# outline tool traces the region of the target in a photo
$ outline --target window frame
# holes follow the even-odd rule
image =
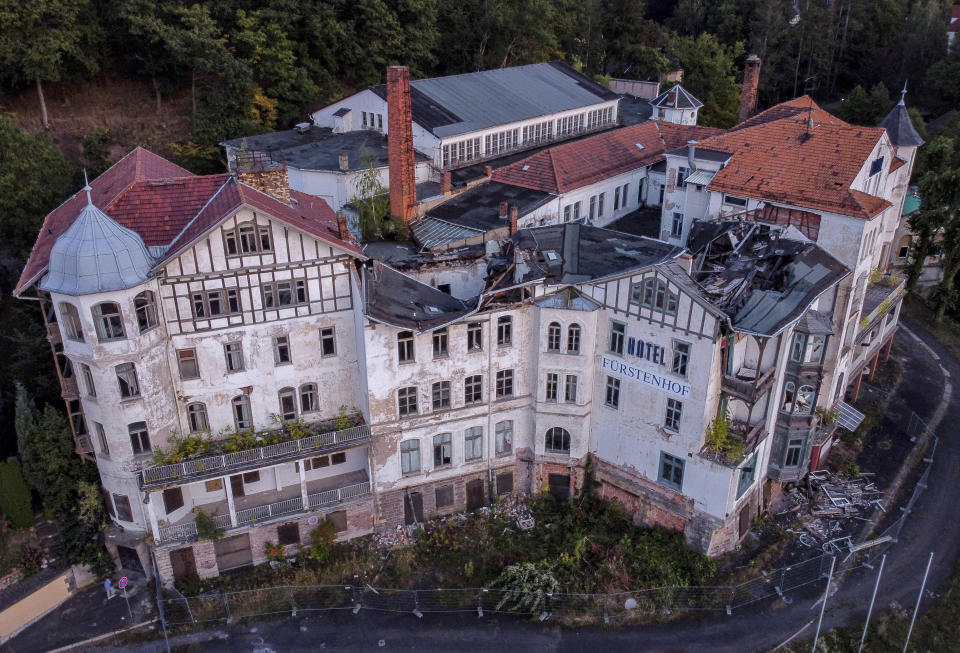
[[[675,490],[681,493],[685,472],[685,459],[675,456],[661,450],[658,467],[658,483]]]
[[[398,414],[400,418],[416,415],[418,414],[418,390],[416,386],[409,386],[397,389],[397,400]]]
[[[249,220],[237,224],[231,229],[224,232],[224,255],[229,258],[274,252],[273,241],[270,225],[261,225],[254,221]],[[266,241],[263,240],[266,235]]]
[[[285,279],[261,283],[262,310],[277,310],[309,304],[309,296],[306,279]],[[285,297],[289,297],[289,301],[282,301]]]
[[[272,336],[272,342],[275,366],[289,365],[293,363],[292,356],[292,345],[290,341],[289,335]]]
[[[85,337],[83,331],[83,327],[78,308],[75,305],[68,302],[60,302],[59,305],[61,322],[64,326],[65,335],[68,340],[79,342],[85,342]]]
[[[580,354],[582,329],[578,323],[572,323],[567,328],[567,335],[566,354]]]
[[[610,334],[608,344],[608,352],[621,356],[623,356],[624,350],[624,345],[626,337],[626,325],[621,322],[611,320]]]
[[[469,405],[483,402],[483,374],[475,374],[465,377],[464,382],[464,401],[465,405]]]
[[[113,502],[115,510],[116,520],[131,523],[134,521],[132,513],[132,508],[130,500],[127,495],[112,493]]]
[[[415,353],[414,336],[412,331],[402,331],[398,332],[396,340],[398,361],[399,364],[406,364],[415,362]]]
[[[79,363],[80,371],[80,375],[83,379],[83,381],[85,396],[91,399],[97,399],[97,393],[92,371],[89,365],[85,363]]]
[[[577,402],[578,387],[579,383],[578,375],[574,374],[566,374],[564,381],[564,402],[576,404]]]
[[[680,429],[680,422],[682,418],[683,408],[683,402],[677,399],[671,398],[667,398],[664,426],[666,430],[679,433]]]
[[[453,462],[452,437],[452,433],[447,432],[434,435],[432,439],[433,449],[433,469],[440,469],[452,466]]]
[[[196,352],[196,348],[189,348],[185,349],[180,349],[176,350],[178,366],[178,370],[181,380],[191,380],[200,378],[199,365],[198,358]],[[189,375],[185,373],[185,367],[191,364],[193,373]]]
[[[483,351],[483,322],[470,322],[467,326],[467,352],[478,352]]]
[[[495,453],[499,456],[508,455],[512,453],[513,434],[513,420],[503,420],[495,423]]]
[[[507,369],[505,370],[500,370],[496,373],[495,386],[495,396],[497,399],[510,398],[514,396],[514,369]]]
[[[676,375],[682,378],[688,378],[688,371],[692,347],[691,343],[675,339],[672,339],[672,351],[671,372]]]
[[[619,378],[608,375],[607,374],[605,386],[605,400],[604,405],[610,408],[618,410],[620,405],[621,383]]]
[[[251,404],[249,396],[245,394],[235,396],[231,400],[231,410],[236,432],[244,431],[253,427]]]
[[[301,414],[319,412],[319,393],[318,384],[310,382],[299,385],[297,393],[300,403],[300,410]],[[305,397],[311,398],[305,402]]]
[[[238,341],[229,342],[223,343],[223,347],[225,359],[226,373],[232,373],[241,372],[245,371],[245,359],[243,351],[242,343]],[[231,361],[235,359],[239,361],[239,366],[235,366]]]
[[[504,347],[512,345],[512,316],[499,316],[497,323],[497,346]]]
[[[325,358],[330,357],[334,357],[337,355],[336,334],[335,326],[319,327],[320,348],[321,350],[321,357]]]
[[[143,334],[159,326],[159,320],[155,293],[149,290],[144,290],[136,295],[134,299],[135,316],[138,325],[139,333]]]
[[[223,289],[202,290],[190,292],[191,311],[194,319],[210,320],[235,315],[241,312],[241,305],[239,289],[235,288],[221,288]]]
[[[298,406],[298,391],[293,387],[286,386],[278,391],[278,396],[279,414],[283,422],[295,421],[299,417]],[[284,405],[287,401],[291,410],[286,410]]]
[[[547,333],[547,352],[560,352],[562,344],[562,328],[559,322],[554,321],[548,324]]]
[[[548,454],[569,456],[571,453],[571,443],[572,439],[570,433],[564,428],[555,426],[550,428],[545,432],[544,443],[544,451]],[[558,438],[559,438],[559,447],[555,446]]]
[[[117,364],[114,369],[118,380],[118,384],[121,401],[137,399],[142,397],[141,390],[135,364],[131,362]],[[128,377],[124,378],[123,374],[129,373]],[[123,391],[125,386],[128,392]]]
[[[449,357],[449,336],[447,327],[441,327],[443,328],[435,329],[432,333],[432,343],[433,359]]]
[[[96,333],[99,342],[109,342],[122,340],[126,339],[125,326],[123,323],[123,314],[119,303],[108,301],[97,303],[91,310],[93,315]],[[116,308],[115,313],[104,313],[105,308],[111,306]],[[119,330],[119,335],[115,335],[116,330]]]
[[[545,402],[557,403],[559,400],[559,394],[560,374],[555,372],[547,372],[545,380]]]
[[[206,404],[202,402],[191,402],[185,406],[188,428],[190,433],[204,433],[209,431],[209,424]]]
[[[483,457],[483,426],[475,426],[465,429],[464,434],[464,463],[484,458]]]
[[[800,437],[795,438],[788,438],[788,440],[783,461],[783,467],[796,467],[800,465],[803,460],[804,438]],[[791,463],[791,458],[794,451],[796,454],[796,460]]]
[[[452,408],[452,383],[448,380],[443,380],[432,383],[431,388],[431,402],[432,410],[436,411],[448,409]]]
[[[410,438],[400,442],[400,450],[401,473],[403,477],[420,473],[422,469],[422,465],[420,449],[420,440],[417,438]]]
[[[128,424],[128,434],[130,439],[131,447],[134,456],[149,454],[152,450],[148,429],[145,421],[139,421]]]
[[[109,445],[103,424],[93,420],[95,434],[101,451],[100,450],[101,455],[106,456],[110,455]]]

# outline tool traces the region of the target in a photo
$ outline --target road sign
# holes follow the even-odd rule
[[[122,577],[119,582],[118,587],[123,590],[126,586],[128,581],[127,577]]]

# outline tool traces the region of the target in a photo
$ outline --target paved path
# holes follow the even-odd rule
[[[724,651],[769,651],[799,631],[798,639],[811,638],[821,590],[793,595],[790,606],[778,601],[759,602],[755,608],[740,608],[731,616],[711,614],[670,624],[612,629],[564,629],[550,623],[538,624],[506,616],[486,616],[480,620],[473,614],[426,615],[420,620],[412,615],[363,611],[357,615],[347,612],[225,626],[176,638],[173,642],[187,650],[224,653],[321,650],[505,651],[658,651],[670,653]],[[956,425],[960,424],[960,384],[953,384],[948,410],[937,431],[940,441],[926,491],[921,495],[898,543],[889,552],[877,602],[879,611],[895,603],[908,607],[914,604],[929,551],[936,553],[927,589],[935,594],[947,580],[960,551],[960,516],[953,486],[960,463],[960,440],[956,435]],[[943,389],[942,364],[954,379],[960,379],[960,363],[917,325],[910,324],[911,329],[927,343],[940,362],[906,336],[909,349],[914,353],[913,374],[906,376],[899,390],[907,403],[918,407],[922,418],[929,419],[937,402],[929,400]],[[823,628],[862,623],[875,578],[869,570],[852,571],[828,605]],[[140,644],[127,650],[142,652],[163,650],[161,642]]]

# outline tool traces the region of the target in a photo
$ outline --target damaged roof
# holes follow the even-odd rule
[[[364,314],[371,319],[394,327],[422,331],[433,329],[456,320],[475,311],[467,303],[404,274],[379,261],[363,268]]]
[[[703,295],[713,304],[727,314],[733,330],[771,338],[802,318],[816,299],[846,276],[849,270],[824,250],[792,230],[745,221],[704,222],[696,221],[690,230],[695,256],[694,277]],[[809,316],[806,325],[820,333],[832,327],[816,316]]]
[[[524,282],[543,279],[549,283],[581,283],[648,267],[671,260],[683,253],[683,249],[657,240],[577,223],[566,223],[528,229],[520,229],[512,238],[516,251],[518,282]]]

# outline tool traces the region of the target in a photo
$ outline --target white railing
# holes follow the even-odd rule
[[[303,512],[336,504],[353,499],[369,495],[372,489],[369,482],[360,483],[308,495],[308,508],[304,510],[301,496],[294,498],[241,510],[236,512],[236,523],[238,528],[261,522],[265,522],[277,517]],[[158,531],[158,543],[185,542],[197,537],[196,522],[192,522],[160,527]],[[233,528],[229,514],[212,516],[213,523],[219,528],[229,529]]]
[[[360,425],[351,428],[320,434],[267,446],[221,455],[215,455],[173,464],[147,467],[141,471],[142,485],[187,478],[193,476],[261,461],[266,462],[303,453],[365,440],[370,438],[370,425]]]
[[[312,494],[308,495],[308,502],[309,508],[313,509],[338,503],[351,499],[370,494],[371,490],[369,481],[356,484]]]

